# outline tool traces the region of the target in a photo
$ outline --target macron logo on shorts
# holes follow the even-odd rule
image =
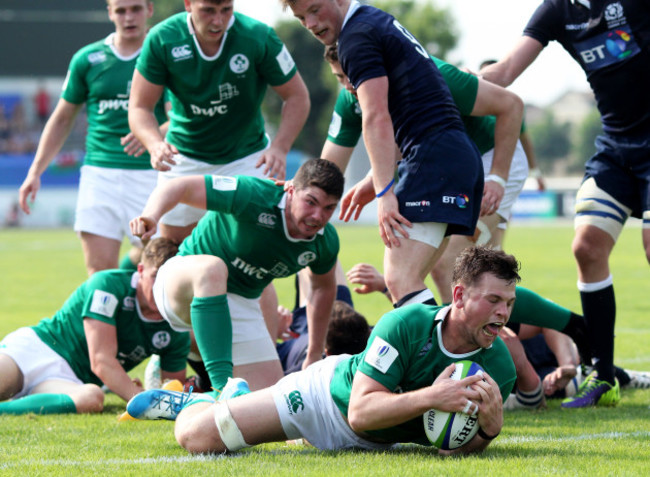
[[[119,302],[117,298],[113,294],[100,290],[95,290],[93,295],[92,302],[90,308],[90,312],[91,312],[108,317],[112,317],[114,314],[117,306]]]
[[[375,337],[368,351],[365,356],[364,361],[371,366],[385,374],[389,368],[398,356],[399,354],[397,350],[388,343],[379,337]]]

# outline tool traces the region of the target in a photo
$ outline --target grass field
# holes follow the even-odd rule
[[[291,475],[516,475],[648,475],[650,467],[650,391],[623,391],[622,404],[612,409],[561,410],[558,402],[550,402],[547,411],[507,413],[502,434],[482,455],[463,458],[440,459],[430,450],[409,445],[387,454],[360,452],[321,452],[312,448],[281,443],[265,445],[227,457],[192,457],[181,449],[174,440],[172,423],[163,421],[118,423],[116,418],[124,409],[124,403],[114,395],[108,395],[105,412],[101,415],[43,416],[0,416],[0,475],[186,475],[193,474],[286,476]],[[66,230],[0,230],[0,336],[52,314],[86,277],[79,242],[73,232]],[[624,368],[650,370],[650,300],[647,296],[650,270],[643,257],[639,227],[625,228],[612,259],[618,310],[616,348],[616,362]],[[516,225],[509,233],[505,247],[521,260],[524,285],[574,310],[580,311],[574,263],[570,251],[572,229],[569,225],[543,227]],[[342,245],[341,258],[345,270],[361,260],[380,265],[383,250],[375,227],[339,227]],[[390,307],[382,296],[354,296],[357,308],[373,322]],[[281,304],[293,304],[292,280],[283,280],[277,284]],[[131,374],[142,375],[141,365]]]

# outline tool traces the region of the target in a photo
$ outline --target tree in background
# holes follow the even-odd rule
[[[543,171],[551,171],[555,162],[559,160],[565,160],[568,156],[571,150],[570,127],[569,123],[558,123],[550,110],[546,110],[542,119],[536,123],[528,125],[540,166]]]
[[[577,128],[572,152],[568,167],[568,172],[580,172],[584,171],[585,162],[589,158],[597,151],[594,144],[596,136],[603,133],[602,124],[598,110],[595,107],[592,112],[586,116]]]

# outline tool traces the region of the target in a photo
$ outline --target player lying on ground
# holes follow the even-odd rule
[[[32,412],[44,414],[102,412],[105,395],[99,386],[103,384],[126,401],[143,390],[141,384],[126,373],[153,353],[161,355],[162,375],[165,379],[184,379],[187,355],[190,343],[189,333],[176,333],[161,316],[154,302],[152,288],[159,267],[177,252],[177,246],[165,239],[154,239],[145,247],[137,272],[122,270],[109,270],[97,272],[77,289],[54,316],[32,327],[21,328],[7,335],[0,343],[0,400],[11,400],[0,403],[0,414],[20,414]]]
[[[191,453],[236,451],[247,446],[268,442],[304,438],[319,449],[340,449],[355,448],[384,450],[399,442],[411,442],[428,445],[422,418],[423,413],[432,408],[448,412],[466,411],[469,406],[478,410],[479,433],[459,451],[466,452],[481,451],[500,433],[503,423],[502,396],[509,394],[516,377],[513,363],[505,346],[498,336],[499,330],[507,323],[514,301],[519,265],[513,256],[481,247],[466,250],[459,258],[455,268],[453,303],[446,307],[416,304],[394,310],[383,316],[371,334],[367,348],[361,354],[334,356],[285,377],[272,387],[215,403],[193,401],[178,413],[175,430],[177,441]],[[450,378],[457,360],[466,359],[479,363],[487,372],[484,377],[472,376],[459,381]],[[145,391],[130,402],[142,401],[140,406],[146,414],[149,402],[152,407],[164,391]]]

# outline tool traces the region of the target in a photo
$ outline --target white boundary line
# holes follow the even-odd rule
[[[19,469],[26,466],[36,465],[46,467],[77,467],[103,465],[130,465],[137,464],[146,465],[157,464],[207,462],[220,460],[227,457],[224,453],[217,455],[204,455],[166,456],[130,459],[116,459],[79,461],[68,459],[46,459],[40,460],[34,459],[13,463],[0,464],[0,469]],[[650,437],[650,431],[642,431],[638,432],[613,432],[594,434],[585,434],[556,437],[547,435],[543,436],[516,437],[498,439],[497,444],[513,444],[543,442],[552,442],[556,443],[589,440],[606,440],[626,438],[632,439],[642,437]],[[231,455],[226,458],[237,458],[239,455]],[[407,444],[402,447],[408,447],[411,445]]]

